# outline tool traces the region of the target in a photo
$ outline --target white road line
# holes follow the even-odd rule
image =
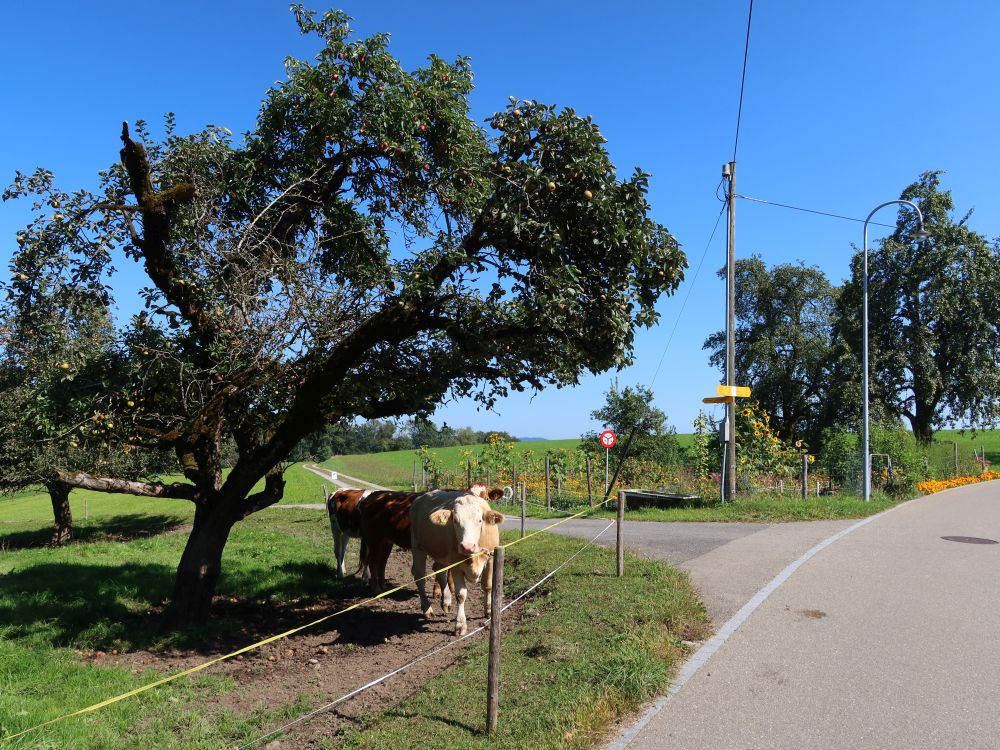
[[[817,544],[785,568],[758,592],[734,615],[726,622],[715,636],[704,643],[683,666],[665,695],[656,700],[650,708],[632,725],[621,733],[613,743],[606,746],[605,750],[624,750],[684,686],[765,600],[803,564],[835,541],[899,508],[909,504],[902,503],[880,513],[864,519],[840,531]]]

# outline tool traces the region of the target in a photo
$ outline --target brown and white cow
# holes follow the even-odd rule
[[[361,538],[361,507],[372,490],[350,489],[342,489],[326,497],[326,507],[329,518],[333,540],[337,574],[338,578],[345,578],[344,560],[349,538]],[[369,569],[364,541],[359,556],[359,568],[364,584],[369,582]]]
[[[372,492],[366,497],[360,508],[360,532],[370,575],[370,588],[377,595],[388,588],[385,579],[385,570],[390,553],[394,544],[406,549],[410,549],[410,511],[413,500],[421,493],[384,490]]]
[[[455,631],[455,635],[463,635],[468,631],[464,607],[467,596],[467,580],[474,583],[481,580],[490,555],[480,547],[480,542],[485,526],[502,524],[504,516],[491,509],[488,502],[478,495],[465,490],[435,490],[414,498],[410,511],[411,523],[412,570],[417,586],[422,610],[427,617],[433,617],[433,607],[425,592],[426,561],[429,556],[439,568],[462,562],[450,570],[453,576],[458,604]],[[437,578],[444,597],[447,590],[446,575],[443,571]]]

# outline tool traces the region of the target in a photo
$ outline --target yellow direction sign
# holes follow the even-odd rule
[[[745,398],[751,396],[751,390],[749,387],[741,386],[731,386],[719,385],[716,389],[717,394],[721,396],[730,396],[740,398]]]
[[[735,398],[732,396],[720,396],[718,397],[709,397],[703,398],[703,403],[735,403]]]

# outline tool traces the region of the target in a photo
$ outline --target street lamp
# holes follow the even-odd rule
[[[879,205],[870,212],[864,223],[863,236],[863,340],[862,344],[863,366],[863,497],[865,503],[871,500],[871,475],[869,417],[869,383],[868,342],[868,224],[874,214],[884,207],[895,204],[909,205],[915,212],[919,222],[919,228],[910,235],[911,239],[920,240],[928,238],[931,233],[925,230],[921,211],[915,203],[907,200],[892,200]]]

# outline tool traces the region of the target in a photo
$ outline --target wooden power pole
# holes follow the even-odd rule
[[[723,178],[728,177],[727,207],[728,213],[726,284],[727,301],[726,306],[726,353],[725,384],[730,387],[736,385],[735,374],[735,204],[736,161],[732,161],[723,166]],[[725,484],[725,498],[730,499],[734,498],[736,491],[736,471],[735,402],[726,403],[727,434],[729,438],[726,448],[727,454]]]

